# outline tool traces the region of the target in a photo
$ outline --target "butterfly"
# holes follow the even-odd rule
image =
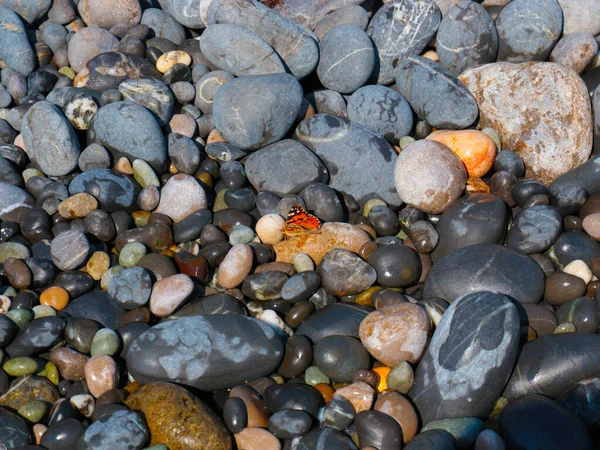
[[[321,220],[314,215],[309,213],[299,204],[294,204],[288,214],[284,230],[284,234],[288,237],[301,235],[316,232],[321,228],[322,224]]]

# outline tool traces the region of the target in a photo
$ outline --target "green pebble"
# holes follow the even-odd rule
[[[388,374],[386,379],[388,387],[404,394],[408,393],[412,387],[414,382],[414,373],[412,368],[409,363],[405,361],[402,361],[395,366],[394,366]]]
[[[146,247],[142,243],[136,242],[132,242],[125,245],[121,251],[119,255],[119,264],[127,268],[133,267],[137,265],[140,260],[146,255]]]
[[[553,334],[569,333],[576,332],[576,325],[570,322],[565,322],[558,325],[553,332]]]
[[[317,366],[311,366],[306,369],[305,374],[305,380],[306,384],[313,386],[323,383],[328,385],[331,381],[330,378],[321,371]]]
[[[7,120],[8,120],[9,111],[11,111],[7,108],[0,108],[0,119]]]
[[[224,189],[218,192],[217,191],[215,198],[212,211],[215,212],[226,209],[228,209],[228,207],[224,199],[225,194],[227,191],[227,189]]]
[[[20,407],[18,410],[19,415],[20,415],[32,423],[37,423],[41,421],[48,412],[48,405],[46,402],[39,400],[34,400]]]
[[[33,311],[35,320],[36,319],[46,317],[56,316],[57,314],[56,310],[50,306],[46,305],[38,305],[34,307],[33,306],[32,312]]]
[[[142,450],[169,450],[167,446],[168,445],[162,444],[155,444],[157,445],[153,445]]]
[[[415,142],[415,139],[409,136],[403,136],[399,141],[399,147],[403,150],[411,144]]]
[[[311,257],[307,254],[303,252],[299,252],[294,256],[293,261],[293,266],[297,273],[300,273],[306,271],[314,271],[314,263]]]
[[[62,74],[66,76],[72,80],[74,79],[76,75],[74,70],[71,67],[67,66],[63,66],[57,71]]]
[[[369,199],[365,204],[363,210],[363,214],[366,218],[367,217],[371,209],[376,206],[387,206],[387,204],[383,201],[379,199]]]
[[[107,271],[106,270],[102,276],[101,281],[101,286],[103,290],[108,290],[108,285],[109,287],[110,282],[115,275],[122,270],[126,268],[125,267],[121,265],[116,265],[112,267],[110,267]]]
[[[59,382],[59,372],[58,368],[54,363],[50,362],[48,362],[45,367],[44,373],[43,377],[44,376],[52,383],[57,386],[58,386]]]
[[[13,257],[19,259],[26,259],[30,257],[30,251],[28,247],[23,244],[16,242],[5,242],[0,244],[0,263],[4,263],[8,258]]]
[[[90,352],[91,356],[104,355],[114,355],[118,352],[120,345],[120,340],[117,334],[114,330],[107,328],[99,330],[94,336],[92,343]]]
[[[156,175],[150,165],[146,162],[140,159],[133,160],[132,169],[134,178],[142,188],[149,186],[155,186],[160,188],[160,183]]]
[[[421,430],[421,432],[430,430],[439,429],[446,431],[452,435],[457,442],[459,448],[471,448],[474,444],[479,434],[483,428],[483,423],[480,419],[473,417],[466,417],[462,418],[441,419],[428,422]]]
[[[8,317],[12,320],[22,329],[33,319],[33,313],[26,309],[15,309],[7,312],[6,315]]]
[[[4,287],[0,288],[0,295],[2,295],[10,297],[11,299],[15,297],[18,293],[14,287],[10,286],[2,286]]]
[[[239,244],[247,244],[253,241],[256,236],[254,232],[250,227],[243,225],[238,225],[231,228],[229,235],[229,242],[232,246]]]
[[[25,169],[22,173],[22,176],[24,180],[25,184],[27,184],[28,180],[34,176],[38,176],[43,177],[44,175],[41,171],[31,168],[27,168],[29,169]]]
[[[3,366],[4,371],[9,375],[15,377],[31,375],[38,371],[38,364],[33,358],[21,356],[12,358],[5,362]]]

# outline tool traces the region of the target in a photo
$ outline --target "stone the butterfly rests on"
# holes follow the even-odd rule
[[[294,204],[288,214],[285,226],[283,230],[286,238],[317,232],[321,228],[322,224],[321,220],[317,217],[309,213],[299,204]]]

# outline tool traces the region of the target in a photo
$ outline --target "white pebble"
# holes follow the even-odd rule
[[[264,244],[275,244],[283,240],[284,237],[283,230],[285,226],[285,221],[279,214],[268,214],[261,217],[257,222],[255,230],[257,235]]]
[[[264,310],[258,314],[254,317],[272,326],[276,333],[277,333],[283,337],[287,336],[291,337],[294,333],[292,329],[279,317],[275,311],[271,310]]]
[[[590,269],[584,261],[580,260],[574,260],[568,264],[564,267],[563,272],[576,276],[582,279],[586,285],[592,280],[592,273]]]

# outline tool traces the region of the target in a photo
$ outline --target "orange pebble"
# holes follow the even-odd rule
[[[454,151],[464,164],[467,170],[469,177],[479,178],[485,175],[491,168],[494,162],[496,151],[496,145],[492,139],[484,133],[476,130],[440,130],[430,134],[426,139],[433,140],[444,144]]]
[[[131,394],[135,393],[141,386],[138,382],[132,382],[123,387],[123,388]]]
[[[335,390],[329,385],[324,383],[320,383],[314,386],[322,395],[326,403],[327,403],[332,399],[335,392]]]
[[[390,368],[385,366],[380,366],[382,367],[375,367],[371,370],[379,375],[379,382],[377,387],[377,391],[380,393],[387,389],[388,389],[387,382],[387,377],[391,370]]]
[[[50,306],[59,311],[64,309],[68,305],[69,301],[69,295],[67,291],[62,287],[58,286],[54,286],[47,289],[41,293],[40,298],[40,304]]]

